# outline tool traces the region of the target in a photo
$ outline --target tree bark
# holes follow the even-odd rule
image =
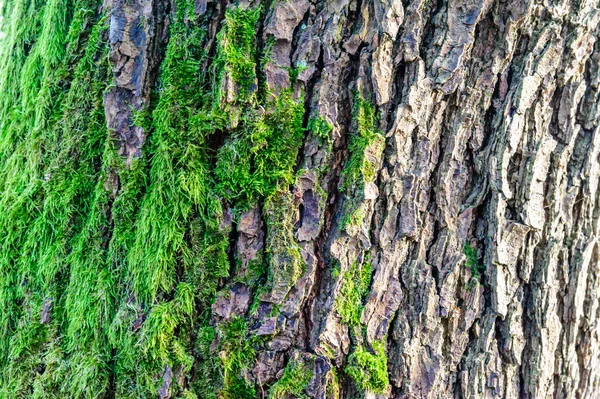
[[[594,398],[600,396],[600,190],[600,4],[594,1],[335,0],[253,1],[169,0],[49,1],[8,0],[0,23],[3,66],[0,70],[0,186],[4,195],[0,225],[7,240],[0,248],[2,323],[2,397],[319,398]],[[51,18],[62,5],[67,11],[58,25],[69,27],[57,43],[71,57],[52,59]],[[40,84],[31,85],[27,68],[39,59]],[[26,17],[31,31],[20,30],[14,19]],[[101,40],[89,51],[95,28]],[[48,99],[39,110],[31,98]]]

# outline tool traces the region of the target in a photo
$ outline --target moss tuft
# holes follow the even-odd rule
[[[219,151],[215,173],[218,182],[216,191],[225,198],[236,203],[240,210],[248,209],[261,197],[271,197],[280,184],[291,184],[294,180],[294,169],[298,152],[304,136],[303,119],[304,109],[301,100],[293,100],[291,92],[286,90],[276,97],[271,97],[266,106],[267,111],[257,113],[250,111],[242,121],[240,125]]]
[[[256,26],[261,14],[261,8],[248,8],[236,7],[227,9],[223,26],[217,37],[218,46],[215,62],[219,84],[215,85],[219,92],[215,98],[220,98],[221,85],[225,84],[222,80],[227,74],[237,86],[238,95],[240,100],[245,101],[256,91],[257,80],[256,65],[257,56],[256,49]]]
[[[356,127],[356,132],[350,136],[348,148],[350,154],[349,158],[344,167],[342,174],[344,179],[342,185],[343,190],[361,189],[365,183],[375,181],[377,164],[375,163],[381,155],[383,148],[384,136],[378,128],[378,117],[373,105],[358,94],[355,94],[355,103],[353,111],[353,121]]]
[[[469,243],[465,243],[463,251],[466,258],[466,267],[471,271],[471,277],[467,285],[466,289],[469,290],[474,286],[480,282],[481,277],[481,273],[484,269],[482,265],[480,265],[476,251]]]
[[[282,399],[290,397],[302,398],[308,396],[303,393],[312,378],[312,371],[307,364],[299,360],[291,360],[286,367],[282,376],[269,390],[268,399]]]
[[[360,389],[377,394],[381,394],[385,393],[389,386],[387,363],[387,357],[385,353],[385,340],[373,342],[373,353],[361,346],[357,347],[353,353],[349,356],[348,365],[345,370],[348,375],[352,377]]]
[[[354,327],[360,325],[360,320],[363,309],[363,302],[370,287],[372,270],[370,263],[367,262],[361,265],[354,263],[347,272],[343,275],[341,288],[335,302],[335,310],[340,316],[343,322]]]
[[[256,391],[254,385],[247,380],[245,376],[253,364],[255,356],[255,350],[253,347],[252,340],[248,337],[246,321],[241,318],[235,318],[222,326],[220,331],[222,336],[219,357],[222,363],[223,373],[223,388],[219,396],[220,399],[253,399],[256,395]]]

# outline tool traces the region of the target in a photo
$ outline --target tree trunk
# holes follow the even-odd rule
[[[594,1],[534,1],[266,0],[127,0],[0,0],[0,297],[0,398],[378,398],[594,398],[600,396],[600,190],[600,5]]]

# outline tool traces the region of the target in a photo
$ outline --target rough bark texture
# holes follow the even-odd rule
[[[64,244],[65,270],[43,278],[57,282],[55,288],[40,288],[39,299],[30,287],[6,297],[3,318],[5,365],[23,361],[27,381],[18,381],[12,367],[3,372],[4,397],[174,397],[263,398],[600,398],[600,47],[600,5],[597,1],[457,0],[361,0],[219,1],[115,0],[98,7],[109,28],[103,32],[112,74],[102,95],[107,135],[121,162],[108,164],[101,152],[91,161],[93,178],[108,198],[100,205],[72,205],[74,214],[56,241],[73,240],[82,244]],[[88,269],[86,276],[108,270],[117,278],[89,286],[98,302],[78,315],[69,290],[85,296],[87,288],[76,288],[76,259],[95,259],[89,248],[101,250],[106,268]],[[27,198],[45,205],[49,194],[36,194],[6,177],[19,141],[6,132],[11,144],[0,148],[5,170],[0,181],[7,198]],[[97,363],[81,361],[88,373],[75,388],[52,377],[76,371],[77,351],[98,353]],[[2,286],[31,284],[10,254],[3,259]],[[23,353],[14,348],[31,338],[9,339],[34,325],[49,329]],[[1,219],[4,231],[28,233],[12,207]],[[11,239],[1,250],[35,253],[37,247]],[[100,307],[107,315],[88,319],[81,331],[94,331],[89,338],[72,326]],[[79,206],[82,214],[97,212],[103,219],[76,227]],[[1,96],[20,92],[7,83],[16,72],[6,66]],[[0,116],[16,118],[8,99]],[[46,167],[38,167],[40,180],[53,181]],[[15,13],[26,1],[14,1],[4,8]],[[177,67],[190,76],[173,78],[168,72]],[[201,167],[186,166],[196,150]],[[187,289],[192,291],[190,310],[183,304]],[[129,181],[143,181],[137,191],[128,190]],[[6,29],[0,43],[16,33]],[[27,311],[11,314],[21,303]],[[282,153],[294,162],[275,159]],[[14,129],[5,121],[2,132]]]

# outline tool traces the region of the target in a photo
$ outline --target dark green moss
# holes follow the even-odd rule
[[[479,283],[481,278],[481,273],[484,269],[482,265],[480,265],[476,251],[469,243],[465,243],[464,250],[464,254],[466,258],[466,267],[470,270],[471,276],[466,288],[469,290],[475,285]]]

